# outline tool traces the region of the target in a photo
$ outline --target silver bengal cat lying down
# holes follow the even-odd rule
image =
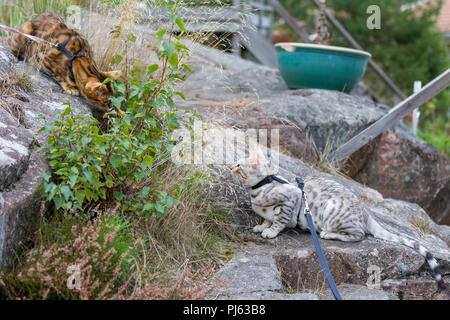
[[[366,211],[355,194],[341,185],[331,180],[319,177],[308,177],[304,179],[305,184],[304,189],[307,196],[314,225],[321,238],[326,239],[350,242],[363,240],[367,233],[377,238],[405,245],[415,249],[424,257],[433,271],[439,287],[445,290],[446,286],[439,270],[439,266],[432,254],[423,246],[416,241],[396,235],[386,230],[373,219]],[[231,169],[233,174],[240,179],[249,190],[251,197],[252,209],[265,220],[263,224],[254,226],[253,231],[261,234],[262,238],[274,238],[286,227],[292,228],[297,226],[303,230],[309,230],[308,223],[302,211],[299,215],[299,210],[303,210],[302,192],[295,184],[285,184],[275,181],[260,186],[258,185],[264,178],[275,173],[275,169],[258,147],[250,153],[248,158],[241,159]],[[285,181],[281,176],[276,176]]]

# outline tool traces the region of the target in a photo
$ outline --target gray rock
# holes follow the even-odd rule
[[[4,190],[19,179],[23,172],[27,170],[29,164],[29,160],[31,152],[30,148],[34,138],[32,133],[29,130],[21,128],[17,120],[12,117],[4,108],[0,107],[0,172],[2,173],[0,176],[0,191]]]
[[[275,260],[272,255],[256,254],[248,252],[243,253],[239,251],[228,264],[217,273],[214,280],[219,281],[223,283],[208,299],[233,300],[317,300],[318,298],[315,294],[309,293],[298,293],[290,294],[280,292],[282,288],[281,274],[277,267]]]
[[[436,286],[434,281],[424,279],[416,278],[411,279],[401,280],[387,279],[381,282],[380,286],[384,291],[388,292],[393,295],[398,296],[402,300],[417,300],[421,299],[432,300],[450,300],[450,290],[437,290]],[[447,281],[447,286],[450,285]]]
[[[229,98],[234,99],[252,96],[255,100],[261,95],[282,91],[286,91],[287,87],[282,79],[278,70],[263,66],[256,65],[249,68],[241,69],[229,69],[218,71],[218,67],[214,65],[202,68],[199,72],[193,74],[181,89],[187,94],[187,97],[209,101],[225,101]],[[218,96],[218,90],[222,93]]]
[[[263,291],[280,291],[282,287],[281,276],[276,266],[275,259],[269,255],[257,255],[249,253],[237,253],[227,265],[217,273],[216,278],[219,281],[223,280],[225,282],[224,286],[220,287],[214,295],[223,296],[227,297],[232,296],[246,294]]]
[[[250,293],[246,294],[236,295],[225,298],[222,300],[319,300],[318,296],[312,293],[295,293],[291,294],[283,293],[268,291],[260,291],[258,292]]]
[[[254,83],[258,89],[252,93],[250,89],[241,90],[239,95],[229,94],[234,90],[222,85],[221,89],[225,94],[217,94],[220,86],[211,91],[211,98],[208,94],[209,86],[214,85],[215,81],[207,81],[208,85],[193,97],[194,101],[180,103],[186,108],[193,109],[204,115],[205,119],[218,121],[229,126],[244,129],[258,128],[278,129],[280,145],[288,154],[298,158],[306,158],[310,160],[317,160],[317,155],[327,149],[328,152],[333,150],[385,114],[386,108],[365,98],[355,97],[335,91],[311,89],[287,90],[269,92],[273,86],[265,84],[266,78],[259,75],[256,68],[239,73],[247,75],[251,79],[263,79]],[[248,86],[237,79],[230,78],[237,87]],[[275,79],[272,75],[268,79]],[[222,101],[221,105],[216,101]]]
[[[335,241],[320,240],[322,248],[326,257],[331,272],[337,284],[352,283],[350,284],[366,285],[370,275],[370,268],[377,268],[380,272],[381,279],[392,278],[404,278],[412,274],[419,274],[424,266],[424,259],[413,250],[369,237],[369,238],[360,242],[351,244]],[[316,255],[311,236],[296,230],[291,230],[285,232],[275,240],[267,241],[266,245],[271,245],[275,247],[270,249],[276,260],[278,268],[281,272],[284,284],[289,288],[299,291],[309,290],[314,292],[321,291],[328,287],[320,265]],[[430,274],[428,279],[432,279]]]
[[[345,284],[337,287],[339,291],[343,300],[399,300],[397,296],[379,289],[370,289],[366,286],[347,284]],[[334,298],[329,290],[325,295],[324,300],[334,300]]]
[[[5,74],[8,74],[12,72],[12,63],[16,60],[9,50],[4,50],[7,46],[0,41],[0,49],[1,47],[0,54],[0,71]]]
[[[29,165],[27,169],[9,191],[0,192],[0,269],[8,269],[12,264],[14,257],[20,253],[21,244],[25,243],[34,232],[39,224],[40,214],[41,209],[46,210],[42,206],[40,197],[41,193],[35,190],[42,184],[43,179],[36,179],[34,178],[50,171],[44,156],[34,152],[30,156]]]
[[[450,225],[450,179],[450,161],[433,146],[411,133],[409,129],[400,124],[392,130],[388,130],[381,135],[375,152],[371,154],[364,169],[353,177],[357,181],[376,189],[386,197],[390,197],[416,203],[423,207],[436,223]]]

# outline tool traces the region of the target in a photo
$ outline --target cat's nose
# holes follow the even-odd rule
[[[110,99],[103,101],[103,106],[108,109],[111,109],[113,106],[111,102],[111,101],[108,100]]]
[[[234,174],[240,167],[240,165],[238,164],[234,164],[236,165],[232,165],[230,168],[230,169]]]

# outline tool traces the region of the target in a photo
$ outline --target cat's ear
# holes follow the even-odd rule
[[[249,166],[252,168],[256,168],[258,166],[259,162],[259,160],[256,154],[253,154],[251,160],[251,162]]]
[[[260,162],[265,162],[267,161],[266,157],[264,153],[259,146],[259,144],[256,144],[255,149],[254,147],[253,155],[254,153],[256,157],[257,156]]]
[[[85,89],[88,95],[93,95],[95,94],[97,89],[102,85],[102,83],[97,81],[88,81],[85,86]]]
[[[250,155],[251,161],[250,167],[252,168],[256,168],[256,167],[259,163],[259,159],[262,152],[261,151],[258,144],[257,143],[255,147],[252,151]]]
[[[121,72],[122,71],[119,70],[115,71],[103,72],[103,74],[104,76],[113,80],[115,80],[121,76]]]
[[[267,174],[272,174],[276,172],[276,168],[274,164],[270,161],[267,166],[267,169],[269,173]]]

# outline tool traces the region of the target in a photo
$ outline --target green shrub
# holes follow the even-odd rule
[[[87,208],[98,202],[108,205],[120,201],[124,210],[162,217],[174,204],[177,199],[177,191],[189,185],[189,176],[184,185],[173,186],[169,192],[163,188],[159,178],[170,159],[170,154],[176,144],[172,136],[173,130],[180,128],[180,122],[177,118],[173,97],[177,95],[184,98],[183,94],[175,90],[176,80],[184,80],[180,75],[181,69],[192,70],[182,61],[189,53],[189,49],[179,41],[179,37],[171,35],[175,25],[184,30],[183,20],[179,18],[173,7],[169,7],[171,18],[170,30],[160,29],[155,34],[162,48],[157,54],[160,64],[153,64],[144,68],[136,63],[131,70],[125,70],[125,79],[117,81],[105,80],[104,85],[110,82],[116,94],[110,98],[113,108],[105,116],[108,126],[107,132],[101,133],[98,121],[91,116],[83,116],[74,114],[69,106],[60,116],[58,120],[41,128],[48,133],[47,144],[42,147],[48,159],[53,173],[42,176],[46,180],[42,186],[45,199],[54,203],[57,209],[63,209],[67,214],[79,211],[85,212]],[[134,42],[135,36],[128,34],[127,41]],[[117,54],[114,58],[119,61],[123,58]],[[120,32],[118,27],[114,32]],[[165,33],[167,41],[163,40]]]

